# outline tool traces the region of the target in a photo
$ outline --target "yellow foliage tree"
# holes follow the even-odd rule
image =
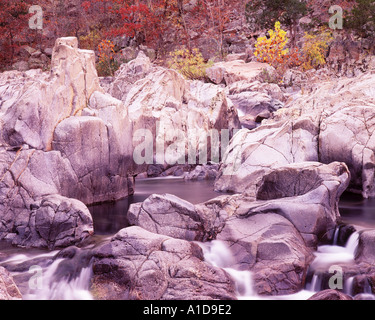
[[[329,47],[329,43],[333,40],[332,33],[330,30],[321,30],[319,34],[313,34],[305,33],[304,39],[304,43],[302,49],[303,57],[303,61],[302,68],[307,71],[307,70],[316,69],[326,64],[326,55]]]
[[[99,45],[102,39],[102,37],[100,33],[97,29],[93,29],[95,30],[91,30],[88,34],[79,36],[79,40],[80,48],[85,49],[91,50],[95,50]]]
[[[265,37],[259,37],[255,45],[256,51],[255,49],[254,54],[259,62],[264,62],[276,67],[280,64],[282,64],[287,56],[289,51],[286,47],[287,43],[288,43],[287,32],[281,29],[281,25],[278,20],[275,24],[275,30],[268,30],[269,38]]]
[[[213,65],[212,60],[206,63],[199,49],[195,48],[191,51],[185,48],[176,50],[170,54],[169,67],[178,71],[186,78],[192,80],[206,80],[206,69]]]
[[[276,69],[276,72],[272,79],[266,79],[266,81],[276,82],[276,83],[281,81],[286,70],[289,68],[297,67],[301,65],[300,57],[300,53],[297,47],[289,49],[287,47],[289,40],[287,37],[287,32],[282,29],[280,22],[277,21],[275,24],[275,30],[269,30],[268,33],[269,37],[259,37],[255,45],[256,51],[255,49],[254,54],[259,62],[268,63]],[[269,78],[266,74],[264,78]]]

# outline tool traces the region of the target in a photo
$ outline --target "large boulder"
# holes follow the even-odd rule
[[[138,80],[142,79],[148,75],[152,71],[156,69],[152,64],[150,59],[145,55],[143,51],[140,51],[135,59],[126,64],[122,64],[118,71],[116,73],[114,79],[109,88],[108,93],[115,98],[120,100],[125,101],[128,94],[132,87]]]
[[[202,219],[196,211],[194,205],[173,195],[167,194],[165,195],[152,195],[142,203],[134,204],[131,205],[127,215],[130,224],[139,226],[153,233],[167,235],[174,238],[183,239],[190,241],[203,239],[204,231],[202,227]]]
[[[303,289],[306,274],[308,265],[311,260],[311,251],[307,248],[303,239],[295,227],[286,219],[278,214],[269,212],[271,213],[255,214],[247,216],[234,216],[228,219],[224,228],[221,233],[217,236],[217,240],[224,241],[235,259],[232,264],[228,266],[237,270],[252,270],[255,289],[259,295],[279,295],[295,293]]]
[[[124,103],[128,110],[130,119],[133,123],[134,132],[144,134],[145,129],[153,138],[146,147],[153,152],[151,159],[146,159],[148,164],[172,165],[189,163],[190,164],[205,163],[209,160],[219,161],[220,155],[220,135],[224,129],[227,134],[226,139],[230,138],[234,129],[240,128],[237,112],[232,103],[227,99],[224,89],[211,84],[207,84],[197,81],[186,81],[181,74],[173,70],[159,68],[147,76],[136,82],[129,92]],[[210,135],[215,138],[209,139]]]
[[[265,176],[257,187],[257,192],[252,195],[241,194],[233,195],[224,195],[201,204],[193,205],[171,195],[153,195],[143,202],[131,206],[128,217],[131,223],[142,227],[152,232],[191,241],[205,241],[214,240],[223,242],[230,252],[233,259],[223,266],[240,271],[252,271],[256,292],[261,295],[281,295],[295,293],[304,288],[308,268],[313,258],[312,253],[322,239],[332,238],[340,218],[338,210],[338,199],[349,183],[350,175],[346,164],[334,163],[327,165],[316,163],[301,163],[275,169]]]
[[[273,213],[281,216],[289,221],[304,239],[306,246],[316,248],[320,239],[331,236],[340,219],[338,204],[341,195],[345,190],[350,180],[350,174],[346,165],[342,163],[333,163],[329,165],[312,162],[293,164],[271,170],[260,178],[254,186],[250,186],[243,194],[221,196],[195,206],[172,195],[153,195],[142,203],[132,205],[129,211],[128,217],[131,223],[142,227],[150,231],[188,240],[206,241],[215,238],[222,231],[228,217],[235,216],[245,218],[253,215]]]
[[[271,117],[274,112],[283,107],[286,99],[284,94],[280,87],[277,84],[257,81],[249,82],[245,80],[241,80],[233,83],[226,87],[226,91],[229,98],[237,109],[240,117],[241,124],[243,128],[252,129],[261,124],[263,120]]]
[[[186,180],[196,181],[207,180],[215,180],[218,174],[218,172],[219,164],[215,164],[209,163],[207,164],[199,165],[195,167],[196,168],[188,173],[185,173],[184,178]]]
[[[59,195],[53,195],[45,197],[31,205],[31,212],[29,216],[24,216],[30,220],[18,221],[16,227],[16,233],[12,243],[18,245],[30,247],[45,248],[51,249],[78,244],[94,233],[92,217],[87,207],[81,202],[77,200],[63,197]]]
[[[258,80],[264,79],[264,76],[267,75],[271,76],[275,73],[275,69],[269,65],[264,63],[254,62],[247,63],[242,60],[236,60],[232,61],[218,62],[213,67],[206,69],[207,75],[212,82],[217,84],[224,83],[227,85],[229,85],[239,81],[244,80],[248,82],[252,82]]]
[[[232,201],[238,201],[237,208],[233,214],[249,215],[256,213],[265,213],[272,212],[280,214],[289,220],[303,236],[308,246],[315,247],[320,239],[328,232],[333,230],[339,221],[338,202],[342,193],[346,190],[350,180],[350,173],[347,167],[344,163],[333,163],[329,165],[313,162],[302,162],[279,167],[274,169],[263,170],[256,178],[240,181],[246,181],[246,186],[243,190],[243,196],[238,196],[232,199]],[[250,202],[246,200],[249,196],[253,201]],[[233,205],[231,203],[230,210],[232,211]]]
[[[83,111],[93,112],[91,116],[71,117],[60,122],[55,130],[52,145],[54,150],[61,152],[61,156],[69,161],[75,173],[79,189],[74,197],[88,204],[118,200],[132,194],[133,185],[132,176],[136,170],[132,157],[132,143],[127,141],[132,134],[132,128],[127,116],[126,109],[120,101],[96,91],[90,100],[90,106]]]
[[[122,102],[104,93],[100,86],[95,67],[95,56],[93,52],[78,49],[78,42],[76,38],[62,38],[57,40],[53,52],[51,73],[42,73],[39,69],[22,73],[13,72],[0,74],[1,107],[0,112],[0,125],[2,129],[0,156],[0,216],[1,220],[0,237],[8,239],[19,245],[50,247],[70,245],[78,243],[92,233],[92,218],[82,218],[81,213],[88,214],[87,208],[77,200],[81,201],[87,205],[100,202],[117,200],[132,194],[134,190],[134,176],[137,172],[133,160],[133,146],[129,139],[132,135],[132,126],[126,109]],[[45,212],[42,225],[34,222],[36,216],[40,217],[41,210],[34,211],[40,202],[51,196],[58,202],[69,203],[53,213],[50,208]],[[59,227],[48,223],[48,217],[64,223]],[[72,206],[72,210],[65,210],[67,206]],[[41,236],[39,228],[45,230]],[[63,200],[56,200],[59,195]]]
[[[264,295],[273,295],[295,293],[303,288],[308,265],[311,260],[311,251],[308,247],[304,238],[293,222],[298,221],[307,221],[306,216],[311,213],[311,206],[297,217],[297,208],[284,208],[284,212],[276,207],[264,212],[259,208],[259,203],[240,195],[219,197],[195,206],[172,195],[153,195],[142,203],[132,205],[128,214],[128,218],[131,224],[139,226],[157,234],[192,241],[206,241],[215,239],[224,242],[233,256],[233,261],[225,266],[240,271],[252,271],[255,276],[255,285],[257,293]],[[328,218],[319,217],[324,223]],[[268,202],[263,203],[266,207]]]
[[[265,83],[258,81],[250,82],[243,80],[231,84],[226,88],[228,97],[233,103],[239,112],[239,114],[247,119],[257,123],[261,123],[263,119],[269,119],[273,113],[284,106],[285,96],[281,89],[277,84],[271,83]]]
[[[350,172],[345,164],[336,162],[329,165],[313,162],[307,162],[285,166],[271,170],[261,178],[251,192],[233,195],[224,195],[195,206],[171,195],[153,195],[142,203],[132,205],[129,211],[129,219],[131,223],[142,227],[152,232],[191,241],[196,240],[200,241],[217,240],[225,243],[234,259],[226,267],[241,271],[250,271],[254,274],[255,289],[259,295],[281,295],[295,293],[304,288],[308,267],[312,259],[312,249],[316,249],[321,239],[331,237],[339,221],[338,200],[350,181]]]
[[[320,137],[320,150],[321,160],[324,164],[334,160],[347,163],[350,169],[352,176],[350,187],[353,190],[361,190],[364,197],[371,197],[375,196],[375,122],[373,116],[374,106],[357,106],[351,107],[349,106],[323,118],[322,117]]]
[[[303,131],[313,127],[311,139],[305,136],[305,141],[315,141],[316,145],[311,145],[309,150],[315,153],[317,160],[323,163],[329,163],[333,161],[345,162],[351,171],[352,180],[347,190],[362,194],[366,198],[375,196],[375,164],[373,135],[375,123],[372,116],[372,111],[375,107],[373,84],[375,80],[375,74],[369,72],[353,78],[342,78],[338,80],[323,81],[313,84],[305,91],[298,94],[286,104],[284,108],[275,112],[272,118],[266,121],[267,125],[277,125],[304,120],[302,127]]]
[[[238,94],[229,97],[237,108],[239,110],[245,115],[250,116],[257,122],[260,122],[264,119],[268,119],[271,115],[274,112],[284,105],[279,101],[274,99],[267,94],[253,91],[254,92],[242,92]]]
[[[137,58],[126,64],[122,65],[113,80],[108,91],[113,97],[122,101],[128,112],[129,118],[132,122],[135,141],[135,149],[139,155],[138,146],[150,149],[152,155],[138,161],[152,165],[170,165],[190,163],[195,165],[198,160],[202,164],[207,162],[207,157],[212,160],[211,149],[220,150],[220,142],[208,138],[213,134],[211,130],[216,130],[220,134],[223,129],[228,131],[228,138],[232,137],[232,131],[241,127],[236,110],[230,100],[227,99],[224,89],[197,81],[188,81],[178,72],[153,65],[141,51]],[[145,138],[146,132],[152,136],[152,141],[137,144],[138,133]],[[213,157],[218,162],[217,153]],[[200,159],[199,154],[203,154]]]
[[[45,73],[35,70],[24,73],[8,72],[0,75],[0,125],[2,134],[0,138],[0,200],[0,238],[14,239],[26,246],[27,239],[32,239],[30,245],[54,246],[69,243],[51,231],[52,238],[41,237],[49,243],[38,241],[32,236],[21,234],[29,224],[35,203],[48,196],[60,196],[79,200],[87,205],[108,201],[116,201],[134,193],[134,176],[147,170],[147,165],[154,164],[168,165],[185,164],[189,160],[195,164],[198,159],[204,163],[213,156],[218,163],[220,156],[220,132],[224,131],[224,143],[232,136],[232,131],[240,126],[236,110],[226,96],[225,91],[213,85],[187,81],[175,71],[151,65],[149,59],[140,53],[137,59],[122,67],[114,80],[112,87],[113,94],[122,100],[105,93],[100,86],[95,67],[95,57],[93,52],[78,49],[77,38],[59,38],[53,50],[51,73]],[[141,134],[148,130],[151,135],[151,148],[147,141],[142,149]],[[152,156],[145,161],[137,161],[144,150]],[[194,137],[202,139],[193,143]],[[215,155],[211,156],[211,150],[216,151]],[[160,140],[164,148],[160,151]],[[184,144],[180,147],[181,138]],[[122,89],[122,81],[126,88]],[[80,241],[76,237],[73,242]]]
[[[317,128],[308,120],[301,120],[293,122],[277,123],[263,125],[251,131],[244,129],[238,132],[233,138],[224,156],[215,185],[216,191],[242,192],[246,191],[248,193],[254,192],[256,186],[265,174],[276,168],[290,164],[307,161],[318,161],[316,134]]]
[[[355,253],[355,257],[357,262],[360,263],[360,262],[373,266],[375,262],[375,250],[374,246],[375,236],[375,230],[365,230],[359,233],[358,245],[357,249]]]
[[[1,116],[1,140],[12,146],[20,146],[26,143],[33,148],[41,150],[51,150],[51,146],[54,130],[57,124],[68,117],[78,115],[86,106],[89,98],[94,91],[101,91],[95,67],[95,52],[78,49],[78,40],[74,38],[58,38],[54,47],[50,73],[43,73],[39,70],[31,70],[23,74],[15,71],[2,74],[0,78],[0,94],[2,101],[0,110]]]
[[[55,151],[47,152],[28,148],[12,151],[8,148],[0,148],[0,199],[0,238],[10,240],[17,244],[25,246],[44,247],[64,246],[80,242],[93,232],[92,227],[92,219],[86,206],[78,200],[71,199],[79,192],[78,180],[69,162],[61,157],[60,153]],[[40,209],[42,203],[45,208]]]
[[[214,211],[204,211],[190,203],[173,195],[167,194],[163,195],[152,195],[142,203],[133,204],[131,205],[127,216],[130,224],[139,226],[151,232],[166,235],[175,238],[191,241],[205,241],[211,238],[223,228],[227,216],[224,212],[218,213]]]
[[[203,254],[201,248],[193,242],[189,242],[151,233],[139,227],[131,227],[122,230],[113,237],[109,243],[102,245],[95,250],[93,261],[93,270],[94,274],[92,282],[91,290],[95,298],[100,299],[132,300],[136,299],[147,300],[226,300],[236,299],[234,282],[224,270],[213,267],[203,261]]]

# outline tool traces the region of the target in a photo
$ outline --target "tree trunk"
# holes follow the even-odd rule
[[[188,49],[191,50],[191,45],[189,32],[185,18],[184,14],[183,1],[184,0],[178,0],[177,4],[180,18],[181,18],[185,33],[185,37],[186,35]]]

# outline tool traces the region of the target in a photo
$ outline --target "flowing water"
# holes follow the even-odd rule
[[[230,250],[223,241],[215,240],[208,243],[199,243],[203,251],[204,255],[205,261],[211,264],[212,266],[222,268],[232,277],[235,282],[236,288],[236,292],[239,299],[256,299],[257,297],[254,291],[253,287],[252,274],[250,271],[246,271],[238,270],[232,267],[235,263],[235,260]]]
[[[310,273],[312,274],[312,278],[305,288],[312,292],[317,292],[329,288],[329,281],[330,277],[339,272],[342,265],[349,265],[355,263],[354,259],[356,250],[358,245],[358,240],[359,236],[358,232],[354,232],[349,238],[345,246],[340,246],[336,244],[319,246],[315,254],[315,258],[310,267]],[[349,286],[349,283],[342,283],[342,288],[338,288],[349,294],[350,294],[349,290],[342,290]]]
[[[0,266],[4,266],[13,276],[22,294],[24,299],[41,300],[89,300],[93,298],[88,289],[92,273],[90,265],[84,266],[73,266],[71,261],[55,257],[59,251],[49,252],[45,250],[28,249],[16,248],[5,242],[0,242]],[[160,194],[171,193],[188,201],[195,204],[204,202],[221,195],[213,191],[213,181],[207,181],[194,182],[182,180],[181,178],[162,178],[136,180],[136,191],[134,195],[126,199],[111,203],[106,203],[89,207],[94,223],[95,234],[89,242],[89,246],[81,250],[89,250],[94,246],[108,239],[120,230],[128,226],[126,215],[131,204],[144,201],[152,194]]]
[[[342,197],[339,206],[341,215],[345,224],[351,224],[357,226],[358,229],[367,228],[375,229],[375,199],[364,199],[359,195],[355,194],[345,193]]]
[[[73,266],[66,259],[56,257],[57,251],[50,252],[45,250],[15,248],[4,242],[0,242],[0,265],[5,266],[12,274],[25,299],[49,300],[53,299],[78,300],[89,300],[93,298],[88,290],[92,272],[90,264],[79,266]],[[108,239],[121,229],[128,226],[126,214],[131,203],[141,202],[154,193],[159,194],[170,193],[195,204],[201,203],[220,195],[220,194],[213,192],[213,181],[185,181],[179,178],[157,178],[136,181],[136,195],[120,201],[90,207],[89,209],[93,217],[95,234],[90,241],[88,249]],[[309,270],[310,277],[305,290],[293,295],[274,297],[273,299],[305,300],[323,288],[324,274],[323,270],[340,263],[353,263],[355,250],[358,242],[358,233],[352,234],[345,247],[337,245],[340,229],[336,229],[333,244],[319,247]],[[214,241],[210,243],[200,244],[203,250],[206,261],[215,266],[223,268],[231,275],[235,282],[237,293],[239,299],[261,299],[254,291],[253,287],[252,272],[237,270],[232,267],[234,259],[229,250],[222,241]],[[360,228],[375,228],[375,200],[365,200],[358,196],[345,194],[340,203],[340,211],[345,223],[354,225]],[[353,278],[348,278],[345,282],[343,291],[351,295]],[[372,297],[371,288],[365,288],[364,293]]]

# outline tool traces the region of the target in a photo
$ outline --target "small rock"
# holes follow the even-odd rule
[[[45,48],[43,51],[46,56],[51,57],[52,57],[53,49],[54,48]]]
[[[15,70],[23,72],[28,70],[30,69],[29,67],[29,63],[26,61],[20,61],[13,64],[12,68]]]
[[[36,49],[35,49],[31,47],[26,45],[27,46],[22,46],[19,51],[19,54],[21,58],[28,59],[35,51],[36,53]]]
[[[341,292],[336,290],[329,289],[317,293],[315,294],[307,300],[353,300],[353,298]]]

